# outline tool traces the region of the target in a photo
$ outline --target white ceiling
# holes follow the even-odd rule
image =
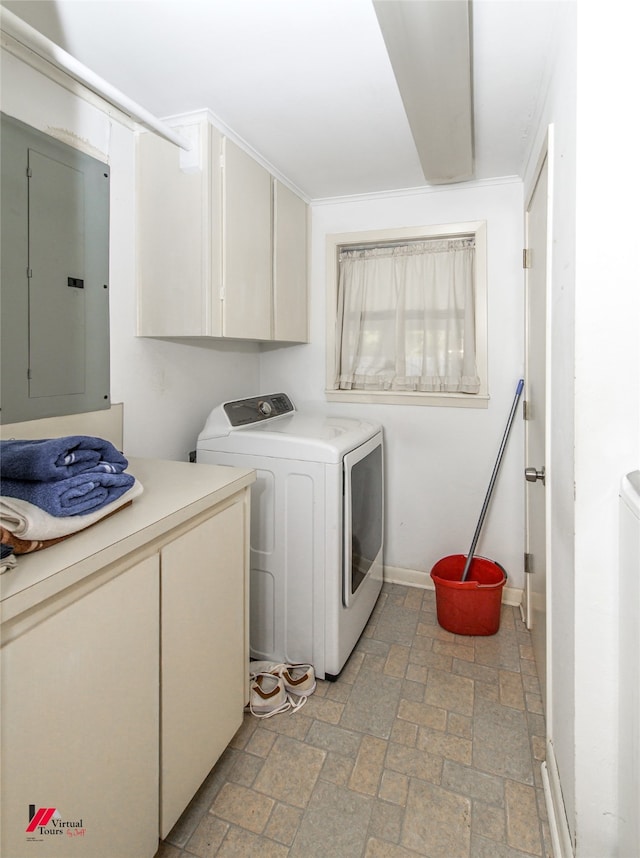
[[[207,108],[310,199],[423,187],[426,183],[371,0],[32,0],[4,1],[5,6],[159,118]],[[522,175],[529,137],[546,88],[556,15],[564,0],[472,0],[475,179]]]

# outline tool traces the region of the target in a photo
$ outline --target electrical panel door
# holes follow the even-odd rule
[[[0,295],[2,316],[2,422],[7,423],[109,408],[109,320],[108,295],[109,209],[109,170],[106,164],[3,114],[2,119],[2,282]]]

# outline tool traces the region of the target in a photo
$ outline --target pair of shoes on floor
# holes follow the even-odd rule
[[[249,710],[255,717],[266,718],[289,710],[293,712],[298,711],[306,702],[307,698],[316,688],[315,672],[311,664],[290,664],[262,661],[255,661],[250,663],[250,693]]]

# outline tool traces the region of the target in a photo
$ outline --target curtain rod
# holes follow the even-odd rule
[[[339,254],[352,251],[361,251],[373,249],[401,248],[421,244],[425,244],[446,241],[467,240],[476,238],[473,232],[466,234],[462,234],[458,233],[427,236],[385,241],[373,241],[366,243],[346,243],[337,245]]]
[[[0,28],[14,39],[46,60],[147,128],[153,131],[185,151],[190,151],[193,147],[192,143],[184,137],[174,132],[172,128],[110,84],[55,43],[3,6],[0,10]]]

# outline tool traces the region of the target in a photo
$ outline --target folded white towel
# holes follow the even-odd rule
[[[14,569],[17,565],[17,559],[15,555],[11,554],[0,560],[0,574],[1,574],[11,569]]]
[[[114,512],[143,493],[143,485],[136,479],[133,486],[116,500],[91,513],[83,515],[63,516],[53,516],[41,508],[19,498],[0,496],[0,525],[22,540],[46,540],[59,538],[82,530]]]

